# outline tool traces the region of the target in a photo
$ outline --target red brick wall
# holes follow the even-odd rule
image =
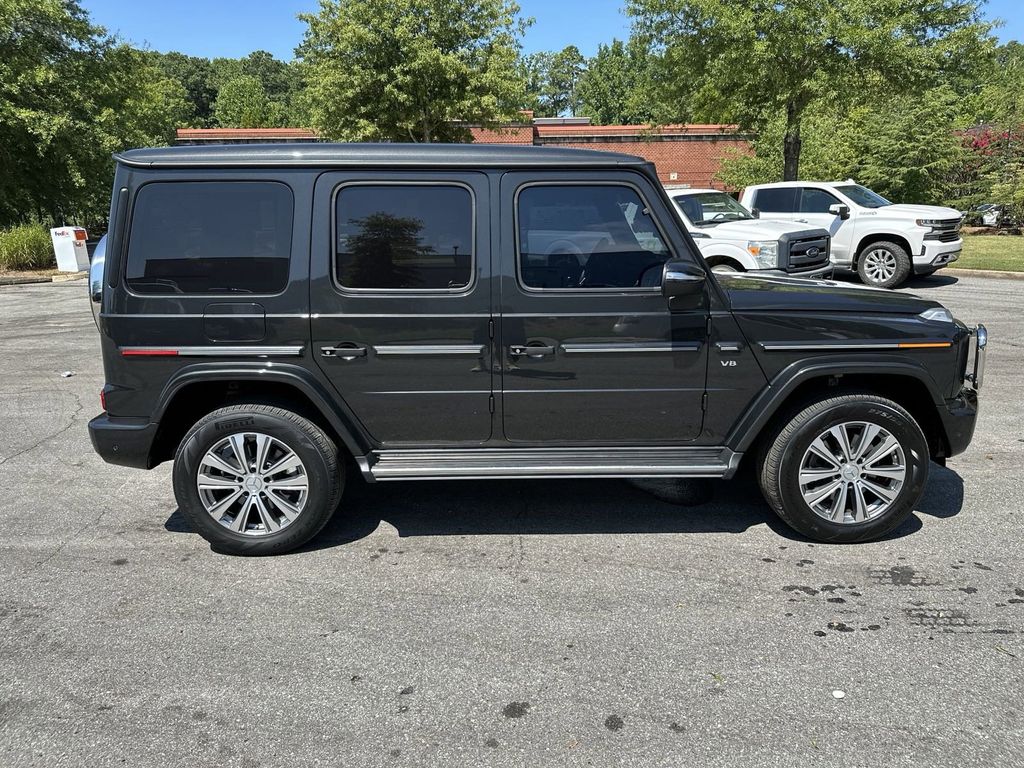
[[[714,179],[723,157],[731,152],[750,152],[750,143],[745,139],[724,137],[707,140],[663,141],[665,140],[612,142],[590,141],[575,143],[558,142],[558,146],[618,152],[642,157],[654,163],[660,180],[667,184],[687,184],[693,187],[707,187],[722,188],[722,184]]]

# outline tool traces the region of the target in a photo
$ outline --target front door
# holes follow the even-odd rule
[[[581,174],[505,174],[501,181],[502,249],[500,354],[502,363],[502,418],[504,435],[510,442],[540,444],[676,444],[694,439],[701,433],[707,361],[707,311],[705,306],[671,313],[660,289],[663,266],[668,258],[693,258],[683,240],[666,238],[672,215],[645,176],[632,173]]]
[[[477,173],[331,173],[321,175],[316,184],[310,282],[312,349],[322,369],[369,435],[381,445],[462,445],[486,442],[491,436],[491,306],[488,185],[486,175]]]
[[[831,245],[832,259],[834,263],[846,264],[850,262],[854,227],[852,220],[845,220],[829,211],[831,206],[845,203],[825,189],[814,187],[804,187],[799,190],[798,211],[794,216],[794,221],[813,227],[828,230],[831,236]]]

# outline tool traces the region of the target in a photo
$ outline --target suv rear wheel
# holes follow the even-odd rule
[[[912,271],[912,262],[906,250],[896,243],[883,241],[867,244],[858,256],[857,271],[862,282],[873,287],[894,288],[906,281]]]
[[[193,527],[219,551],[233,554],[256,555],[279,554],[302,545],[318,533],[334,513],[344,485],[344,474],[340,471],[337,447],[317,425],[293,412],[267,405],[250,404],[227,407],[210,413],[193,426],[181,442],[174,461],[173,478],[175,495],[181,510]]]
[[[762,452],[759,473],[761,489],[770,506],[790,527],[815,540],[840,543],[865,541],[883,536],[904,523],[922,494],[928,473],[929,457],[927,441],[919,425],[907,411],[893,401],[870,394],[850,394],[825,399],[805,407],[769,441]]]

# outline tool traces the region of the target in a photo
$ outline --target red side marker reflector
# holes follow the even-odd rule
[[[177,356],[179,351],[172,349],[156,349],[134,348],[120,350],[123,356]]]

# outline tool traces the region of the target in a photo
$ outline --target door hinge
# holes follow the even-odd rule
[[[489,411],[492,415],[495,411],[495,399],[493,395],[489,395]]]
[[[702,411],[706,412],[707,408],[707,404],[708,398],[707,392],[704,392],[702,396],[701,407]]]
[[[493,340],[494,338],[495,325],[493,319],[489,319],[488,324],[488,328],[489,338]]]

